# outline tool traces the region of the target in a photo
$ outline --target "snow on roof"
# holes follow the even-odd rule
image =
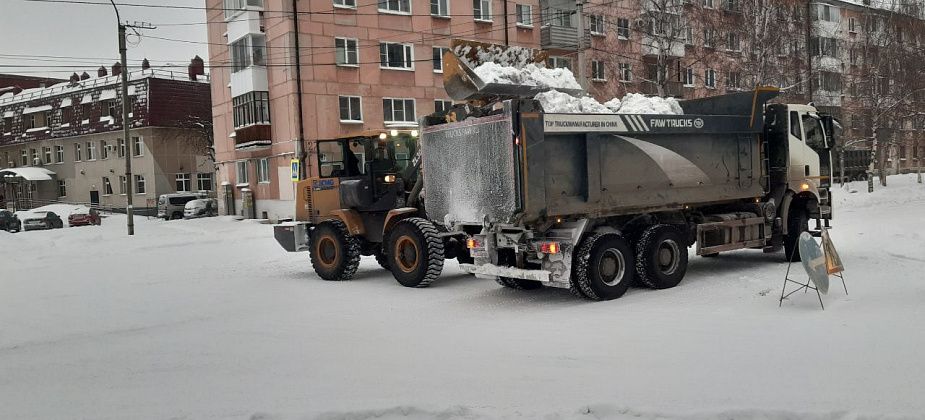
[[[22,113],[24,114],[28,114],[46,111],[50,111],[53,107],[50,105],[41,105],[43,106],[32,107],[28,107],[24,109],[23,109]]]
[[[7,177],[21,177],[27,180],[33,181],[52,180],[51,176],[56,175],[54,172],[44,168],[36,167],[22,167],[18,168],[9,168],[0,170],[0,175]]]
[[[115,99],[117,96],[116,90],[114,89],[106,89],[101,92],[99,99],[100,101],[105,100]]]
[[[68,97],[61,100],[59,107],[61,108],[65,107],[69,107],[72,105],[72,101],[71,98]]]
[[[82,97],[81,102],[82,104],[89,103],[93,102],[92,95],[93,94],[87,93]]]
[[[14,116],[14,112],[12,111],[5,111],[4,113],[3,111],[2,117],[5,118],[13,117]]]

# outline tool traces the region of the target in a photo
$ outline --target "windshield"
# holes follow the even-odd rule
[[[824,131],[821,123],[819,119],[808,115],[802,115],[803,126],[806,136],[806,144],[814,150],[822,150],[826,148]]]
[[[364,175],[370,172],[374,174],[394,172],[401,172],[408,168],[410,161],[417,150],[417,138],[405,133],[400,133],[395,136],[387,136],[386,140],[379,137],[364,137],[318,142],[318,154],[320,173],[320,177],[350,177]]]

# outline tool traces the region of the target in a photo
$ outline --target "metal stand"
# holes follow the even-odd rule
[[[790,269],[792,264],[794,255],[799,251],[795,246],[789,258],[788,266],[783,285],[781,296],[779,300],[779,307],[782,307],[782,301],[800,290],[804,290],[804,293],[810,289],[815,290],[821,307],[824,311],[824,305],[820,293],[816,287],[811,285],[811,281],[808,276],[805,284],[792,279],[789,276]],[[786,289],[788,282],[793,283],[799,286],[798,288],[786,294]]]

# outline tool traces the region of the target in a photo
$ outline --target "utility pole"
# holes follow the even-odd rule
[[[585,0],[576,0],[578,15],[577,29],[578,33],[578,44],[577,42],[578,51],[577,55],[578,63],[577,69],[578,73],[578,81],[581,87],[586,90],[588,89],[587,73],[586,69],[585,38],[585,25],[584,4]]]

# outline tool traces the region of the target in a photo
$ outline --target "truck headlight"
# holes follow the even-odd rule
[[[386,174],[383,179],[385,183],[395,183],[397,178],[395,174]]]

